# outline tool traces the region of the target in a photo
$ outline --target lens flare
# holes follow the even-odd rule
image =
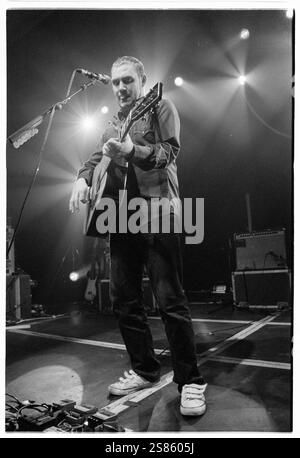
[[[93,117],[89,116],[84,116],[81,120],[81,125],[84,130],[88,131],[92,130],[95,126],[95,119]]]
[[[243,28],[240,33],[240,38],[244,40],[247,40],[249,38],[250,34],[249,30],[247,28]]]
[[[246,81],[246,77],[244,75],[240,75],[238,78],[239,82],[241,85],[245,85]]]
[[[183,84],[183,79],[180,77],[176,77],[174,81],[174,84],[179,87],[180,86],[184,85]]]
[[[79,280],[79,276],[80,277],[78,272],[71,272],[69,275],[70,280],[73,282],[75,282]]]

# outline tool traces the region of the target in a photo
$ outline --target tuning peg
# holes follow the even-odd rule
[[[108,124],[116,130],[117,133],[118,131],[118,127],[116,123],[117,122],[111,121],[108,122]]]

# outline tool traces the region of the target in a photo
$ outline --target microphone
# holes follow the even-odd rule
[[[93,78],[97,80],[103,82],[101,83],[107,84],[109,83],[111,79],[108,75],[92,72],[82,68],[79,68],[75,70],[77,71],[75,72],[80,73],[88,77],[89,78]]]

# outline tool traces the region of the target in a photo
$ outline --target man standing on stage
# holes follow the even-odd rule
[[[192,324],[188,303],[182,287],[182,265],[179,234],[171,231],[169,233],[120,233],[110,235],[110,249],[111,267],[110,290],[114,311],[119,321],[119,327],[131,361],[131,369],[116,382],[109,386],[110,394],[123,396],[144,388],[150,387],[160,379],[160,364],[154,353],[152,337],[142,301],[142,279],[145,265],[165,328],[170,348],[175,381],[181,394],[180,412],[184,415],[202,415],[206,409],[204,393],[206,384],[198,369]],[[136,122],[123,142],[117,140],[115,128],[111,125],[104,133],[98,149],[79,171],[70,202],[70,208],[72,212],[79,209],[79,202],[87,203],[94,168],[104,154],[117,162],[125,159],[128,163],[128,172],[127,185],[128,197],[143,197],[147,202],[152,198],[166,198],[170,200],[179,198],[176,162],[180,147],[179,139],[180,123],[176,107],[169,101],[164,98],[153,113],[147,113],[143,118]],[[124,56],[115,61],[112,66],[111,78],[113,91],[120,108],[118,116],[121,125],[135,104],[143,98],[146,79],[143,65],[137,58]],[[170,208],[170,217],[174,224],[176,217],[176,208]]]

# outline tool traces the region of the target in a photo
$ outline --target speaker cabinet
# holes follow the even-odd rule
[[[287,257],[286,250],[285,229],[273,231],[269,230],[257,232],[238,234],[234,234],[234,240],[236,263],[236,270],[254,270],[277,269],[281,270],[287,268]]]
[[[289,271],[285,269],[285,270],[243,271],[242,273],[237,271],[232,273],[232,278],[233,296],[234,302],[237,307],[273,307],[284,308],[291,305],[291,275]]]
[[[18,275],[6,275],[6,286],[7,290],[6,295],[6,315],[8,320],[17,320],[29,318],[31,317],[31,280],[29,275],[23,274]]]

